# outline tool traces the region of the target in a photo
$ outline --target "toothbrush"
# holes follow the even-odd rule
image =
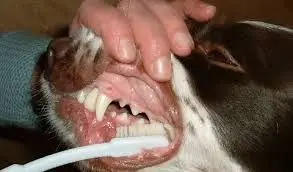
[[[118,157],[135,155],[140,153],[142,149],[150,149],[160,147],[166,147],[170,144],[167,138],[163,136],[142,136],[140,137],[116,138],[112,139],[111,141],[107,143],[90,145],[71,149],[60,152],[35,160],[24,165],[15,164],[1,170],[1,172],[41,172],[45,171],[67,164],[75,162],[94,158],[103,157]]]

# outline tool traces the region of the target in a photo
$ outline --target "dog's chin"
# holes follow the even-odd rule
[[[57,125],[56,120],[52,121],[52,125],[57,129],[64,141],[75,147],[93,144],[110,142],[113,138],[119,138],[154,135],[163,135],[169,139],[169,147],[160,147],[148,150],[144,150],[139,154],[126,157],[113,158],[109,157],[89,160],[85,163],[87,168],[95,171],[101,169],[114,170],[135,170],[160,164],[169,160],[176,155],[180,147],[183,135],[183,131],[182,116],[179,110],[177,100],[172,88],[171,83],[159,83],[152,80],[146,75],[128,68],[128,69],[121,65],[113,64],[94,81],[81,90],[73,93],[63,93],[58,91],[50,82],[46,82],[49,93],[53,98],[51,103],[54,107],[53,118],[61,120],[64,125]],[[63,137],[61,131],[67,131]],[[69,134],[72,139],[67,139]]]

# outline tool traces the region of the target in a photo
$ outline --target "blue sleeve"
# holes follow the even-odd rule
[[[32,74],[37,60],[39,57],[46,49],[50,40],[49,38],[35,36],[27,32],[13,32],[9,33],[0,33],[0,126],[14,126],[26,128],[32,128],[32,129],[37,127],[37,120],[36,116],[33,111],[30,102],[31,98],[30,87],[30,83],[32,78]]]

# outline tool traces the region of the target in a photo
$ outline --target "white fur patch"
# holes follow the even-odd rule
[[[293,33],[293,30],[279,25],[276,25],[272,24],[259,21],[242,21],[238,23],[243,23],[255,26],[260,27],[271,30],[277,31],[280,30],[278,31],[283,31],[291,33]]]
[[[145,169],[140,171],[162,172],[160,171],[169,172],[242,172],[246,171],[239,164],[229,157],[227,153],[222,148],[219,143],[213,130],[212,124],[209,118],[209,114],[206,108],[197,97],[193,97],[193,92],[189,83],[188,75],[184,68],[174,56],[172,56],[173,70],[173,77],[172,82],[174,90],[179,99],[180,108],[184,118],[184,138],[180,152],[176,156],[176,157],[163,164]],[[185,99],[190,100],[190,106],[186,103]],[[195,107],[197,112],[193,111],[191,106]]]
[[[101,38],[96,36],[95,35],[91,30],[84,27],[82,27],[82,28],[78,30],[71,35],[72,36],[74,40],[73,44],[77,46],[78,44],[78,49],[75,55],[75,62],[78,63],[79,63],[81,59],[86,52],[86,51],[90,51],[90,52],[87,57],[88,61],[90,61],[92,62],[96,56],[97,52],[103,47],[103,42]]]

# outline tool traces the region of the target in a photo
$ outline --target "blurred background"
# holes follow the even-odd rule
[[[70,23],[79,5],[82,0],[0,0],[0,32],[26,30],[37,34],[50,36],[57,29]],[[293,0],[213,0],[208,0],[206,1],[217,6],[218,8],[218,13],[215,20],[219,22],[227,22],[239,20],[260,20],[272,23],[279,24],[286,26],[293,26]],[[0,129],[0,169],[12,163],[24,163],[37,157],[44,147],[49,142],[30,132],[25,132],[18,130],[14,130],[13,133],[5,133],[5,131]],[[10,137],[13,135],[18,135],[18,138]]]
[[[0,0],[0,31],[7,31],[24,29],[39,34],[51,34],[57,26],[65,25],[69,23],[73,17],[79,5],[82,0]],[[216,20],[221,21],[232,21],[244,19],[252,19],[266,21],[277,24],[280,24],[288,26],[293,26],[293,0],[219,0],[205,0],[208,2],[218,7],[218,12]]]

